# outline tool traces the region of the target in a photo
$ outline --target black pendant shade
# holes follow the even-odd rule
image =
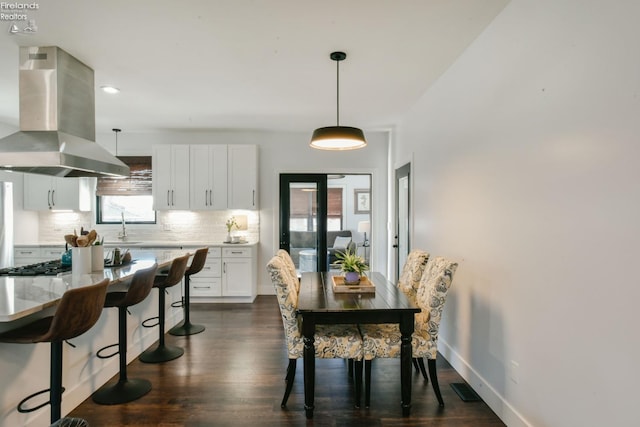
[[[336,62],[337,66],[337,113],[336,126],[323,127],[315,130],[312,135],[310,146],[313,148],[325,150],[349,150],[358,149],[366,146],[367,144],[362,130],[354,127],[340,126],[339,121],[339,62],[347,58],[345,52],[332,52],[330,58]]]

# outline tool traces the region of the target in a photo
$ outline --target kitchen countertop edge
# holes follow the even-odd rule
[[[104,242],[105,247],[119,247],[154,248],[182,248],[187,247],[191,248],[196,247],[237,247],[257,245],[259,242],[234,243],[214,242],[183,242],[179,243],[168,241],[127,242]],[[26,248],[31,247],[37,248],[46,247],[63,247],[65,243],[55,242],[40,242],[38,243],[15,243],[13,247],[22,247]]]

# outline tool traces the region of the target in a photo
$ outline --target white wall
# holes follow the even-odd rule
[[[640,349],[635,316],[640,289],[633,267],[639,258],[640,198],[638,193],[640,148],[640,27],[637,23],[640,7],[638,1],[513,0],[488,28],[423,97],[399,128],[393,158],[415,157],[413,211],[416,218],[414,245],[460,262],[444,312],[440,349],[508,425],[561,426],[637,425],[637,388],[640,383]]]

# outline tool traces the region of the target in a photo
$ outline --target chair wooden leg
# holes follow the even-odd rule
[[[413,365],[416,371],[416,372],[420,370],[418,362],[418,359],[416,358],[412,358]]]
[[[364,386],[365,390],[365,407],[369,409],[370,403],[371,380],[371,366],[372,360],[365,360],[364,368],[365,374],[365,382]]]
[[[355,407],[360,409],[361,396],[362,388],[363,360],[356,360],[355,363]]]
[[[428,363],[429,375],[431,378],[432,386],[438,400],[440,407],[444,406],[444,401],[443,401],[438,382],[436,370],[436,359],[428,359]]]
[[[281,408],[285,408],[289,396],[293,386],[295,376],[296,366],[297,359],[289,359],[289,363],[287,369],[286,378],[285,376],[286,386],[285,393],[283,399],[281,403]]]
[[[352,380],[354,377],[354,359],[348,359],[348,375],[350,380]]]
[[[418,360],[417,361],[418,364],[421,372],[426,382],[430,381],[429,380],[425,367],[423,358],[414,358],[414,361]]]

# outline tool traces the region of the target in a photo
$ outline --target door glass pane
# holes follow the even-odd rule
[[[409,244],[408,240],[409,232],[409,180],[408,175],[399,179],[398,200],[398,258],[399,256],[398,263],[400,270],[404,266],[409,252]]]
[[[290,214],[289,219],[290,241],[290,254],[299,272],[318,271],[317,266],[317,247],[318,243],[317,234],[318,206],[318,185],[314,182],[295,182],[289,184],[289,195],[290,205],[289,210]]]

